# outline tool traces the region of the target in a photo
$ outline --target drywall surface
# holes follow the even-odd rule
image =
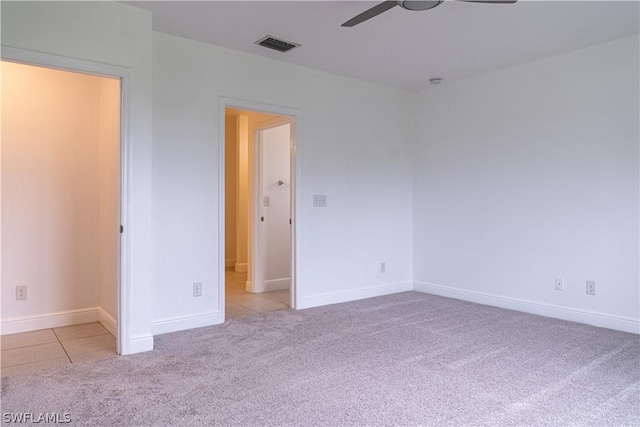
[[[218,126],[220,96],[229,97],[298,109],[300,113],[298,136],[301,205],[297,225],[299,235],[298,288],[303,307],[399,289],[410,281],[410,239],[411,235],[409,131],[407,121],[409,100],[406,93],[158,33],[154,33],[153,166],[154,228],[154,319],[169,321],[218,311],[218,175],[219,131]],[[312,205],[313,194],[327,194],[327,208],[316,208]],[[192,283],[202,281],[203,298],[194,298],[191,294]],[[387,261],[387,273],[379,273],[380,261]]]
[[[416,139],[413,167],[413,231],[414,278],[417,287],[433,290],[438,286],[602,315],[636,323],[639,316],[639,136],[638,37],[632,37],[428,89],[414,96]],[[597,296],[585,295],[586,280],[597,281]],[[555,277],[565,278],[565,291],[555,291]],[[448,292],[458,296],[471,294]]]
[[[101,78],[99,90],[99,121],[98,188],[99,266],[99,304],[108,315],[117,321],[118,307],[119,266],[120,222],[120,106],[120,83],[119,79]]]
[[[98,221],[98,168],[100,104],[100,78],[92,76],[6,62],[2,62],[2,229],[2,319],[38,315],[99,306]],[[27,286],[27,300],[16,301],[15,286]]]
[[[130,242],[130,261],[124,272],[130,285],[129,302],[132,309],[124,313],[124,327],[127,331],[122,350],[127,353],[152,349],[153,342],[150,329],[151,307],[151,256],[152,252],[151,229],[151,40],[151,14],[146,11],[114,2],[2,2],[1,43],[5,46],[127,68],[130,77],[126,112],[129,124],[126,135],[130,144],[129,158],[130,172],[128,211],[130,216],[125,226],[125,239]]]

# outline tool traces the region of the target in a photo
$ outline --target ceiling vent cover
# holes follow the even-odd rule
[[[282,52],[286,52],[290,50],[300,46],[300,44],[290,42],[278,39],[272,36],[267,36],[255,42],[257,44],[261,46]]]

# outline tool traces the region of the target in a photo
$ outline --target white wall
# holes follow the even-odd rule
[[[124,327],[127,331],[122,350],[127,353],[151,349],[154,343],[150,333],[151,255],[151,84],[151,12],[113,2],[2,2],[1,43],[6,46],[122,67],[129,69],[130,81],[127,113],[130,125],[126,131],[131,147],[129,157],[131,169],[130,174],[129,200],[130,220],[126,225],[125,236],[131,243],[130,268],[125,273],[131,282],[129,299],[133,308],[124,314]]]
[[[265,290],[289,289],[291,263],[291,228],[289,221],[291,217],[290,204],[291,187],[290,182],[290,135],[291,127],[289,123],[261,131],[261,179],[263,203],[261,207],[261,216],[265,217],[261,225],[263,233],[262,254],[265,286]],[[264,197],[269,198],[269,206],[264,205]],[[279,181],[284,182],[280,186]]]
[[[223,96],[297,108],[302,112],[298,144],[300,160],[301,211],[298,226],[301,240],[298,285],[304,307],[410,288],[410,182],[407,117],[409,112],[406,93],[154,32],[154,153],[153,157],[154,235],[154,318],[159,332],[217,320],[218,275],[218,137],[219,97]],[[312,207],[312,194],[327,194],[328,206],[322,209]],[[191,297],[192,282],[203,281],[203,298]],[[380,261],[387,261],[387,274],[378,273]]]
[[[414,275],[417,289],[630,330],[638,330],[639,300],[639,178],[638,155],[639,136],[638,37],[633,37],[427,89],[414,97],[416,138],[413,167]],[[597,296],[585,295],[585,280],[597,281]],[[554,278],[564,277],[566,291],[554,291]]]
[[[120,83],[119,79],[100,78],[100,94],[99,128],[98,179],[98,192],[99,261],[99,304],[112,321],[117,321],[119,275],[120,211],[120,129]]]
[[[96,77],[6,62],[2,62],[2,196],[3,200],[2,221],[2,319],[13,318],[95,307],[99,304],[98,231],[98,191],[99,96],[100,79]],[[15,301],[15,286],[28,286],[28,300]]]

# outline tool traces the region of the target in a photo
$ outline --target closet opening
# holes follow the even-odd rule
[[[120,311],[121,253],[121,204],[122,78],[78,72],[2,60],[1,64],[2,91],[1,194],[2,335],[6,335],[51,329],[71,363],[118,353]]]

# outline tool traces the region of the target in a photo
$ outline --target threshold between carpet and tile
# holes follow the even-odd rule
[[[236,272],[232,269],[225,269],[225,319],[232,319],[250,315],[261,314],[276,311],[289,309],[289,289],[283,290],[273,291],[256,294],[246,292],[247,273]]]
[[[0,337],[1,376],[8,376],[26,372],[52,368],[85,361],[117,356],[116,351],[116,340],[100,323],[92,323],[39,330],[7,335]],[[239,273],[229,269],[226,272],[226,318],[229,319],[289,309],[289,290],[273,291],[260,294],[252,294],[244,291],[248,273]]]
[[[637,335],[415,292],[402,293],[297,311],[284,310],[229,320],[225,324],[156,336],[154,351],[2,378],[2,410],[10,413],[66,411],[74,424],[98,426],[129,425],[253,425],[426,425],[449,426],[484,425],[549,425],[614,426],[637,425],[640,418],[640,339]]]

